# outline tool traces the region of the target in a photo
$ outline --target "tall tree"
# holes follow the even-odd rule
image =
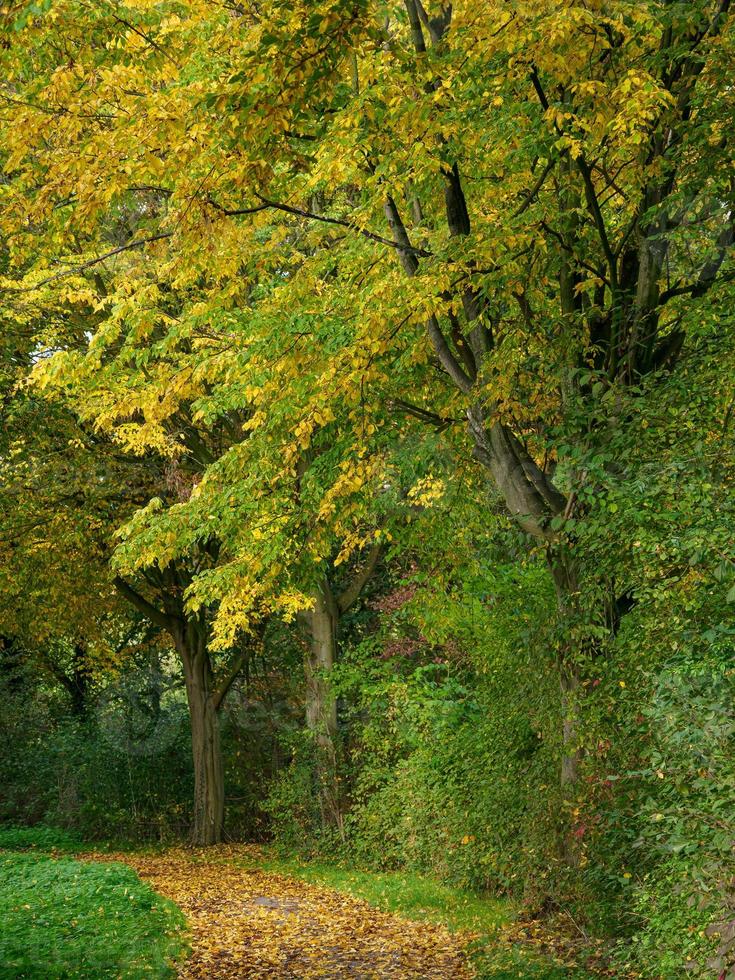
[[[389,405],[431,421],[463,419],[465,444],[535,548],[545,551],[557,590],[561,629],[558,652],[565,748],[560,775],[570,797],[575,791],[583,739],[576,717],[583,663],[600,652],[600,634],[625,606],[626,584],[599,578],[576,527],[594,517],[600,442],[627,429],[631,402],[677,366],[700,309],[732,274],[733,206],[730,66],[735,38],[728,0],[700,0],[684,5],[657,0],[470,4],[364,3],[342,0],[214,10],[194,0],[169,9],[131,0],[124,11],[66,0],[20,24],[6,51],[4,143],[8,154],[2,223],[16,262],[40,254],[14,295],[95,289],[93,278],[105,266],[114,269],[102,301],[109,315],[89,348],[93,360],[115,350],[140,361],[139,398],[129,416],[128,437],[150,445],[174,402],[210,398],[203,388],[224,371],[251,407],[254,431],[284,402],[301,406],[282,468],[295,478],[299,456],[346,405],[363,469],[382,433]],[[136,344],[153,336],[169,367],[149,372]],[[350,503],[358,489],[335,465],[330,499]],[[245,587],[230,563],[228,611]],[[172,311],[166,298],[173,287],[187,298]],[[308,365],[309,391],[299,382],[302,358]],[[204,594],[212,582],[205,577],[191,592]],[[231,527],[235,517],[219,512],[221,526]],[[361,478],[359,488],[373,494],[375,483]],[[231,487],[240,479],[230,458]]]
[[[201,571],[217,561],[213,543],[184,559],[153,568],[143,553],[132,567],[111,569],[118,528],[153,498],[173,504],[190,493],[202,453],[208,452],[193,426],[179,423],[176,440],[191,445],[187,466],[178,465],[155,452],[129,453],[75,415],[73,391],[41,393],[28,385],[35,344],[41,344],[39,324],[30,322],[15,338],[14,357],[3,362],[4,427],[0,444],[0,628],[9,635],[18,636],[67,691],[77,714],[86,712],[86,691],[93,676],[119,664],[124,653],[110,638],[120,632],[120,622],[133,609],[169,635],[183,668],[190,714],[195,789],[191,839],[203,845],[221,841],[224,823],[224,779],[218,720],[227,694],[253,650],[251,636],[215,660],[210,654],[212,611],[205,607],[192,614],[185,609],[184,591],[192,576],[192,564]],[[72,308],[75,331],[64,316],[54,339],[57,346],[73,351],[79,345],[79,320],[85,324],[83,304]]]
[[[232,653],[227,663],[217,669],[210,654],[208,618],[205,610],[193,615],[186,611],[183,599],[186,572],[171,564],[158,576],[161,608],[119,576],[113,581],[120,594],[148,619],[170,635],[183,668],[190,717],[194,775],[194,798],[191,837],[195,844],[205,846],[222,842],[225,814],[225,788],[219,717],[226,697],[251,652],[245,643]]]
[[[338,632],[341,619],[359,599],[375,570],[381,556],[381,545],[378,540],[373,545],[363,563],[354,571],[344,590],[335,590],[332,576],[325,574],[313,589],[307,606],[297,614],[306,644],[305,679],[306,723],[314,738],[316,754],[316,771],[317,789],[323,826],[336,828],[344,836],[343,815],[344,806],[338,773],[339,737],[337,702],[331,687],[331,673],[338,659]]]

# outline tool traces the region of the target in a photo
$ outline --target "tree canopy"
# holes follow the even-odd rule
[[[393,753],[419,751],[397,740],[382,762],[358,703],[391,698],[372,661],[405,672],[417,653],[496,708],[503,739],[545,738],[549,840],[539,849],[577,883],[588,875],[599,821],[626,822],[603,864],[639,834],[604,767],[640,773],[652,751],[643,720],[670,672],[728,671],[735,572],[732,538],[733,307],[735,38],[729,0],[548,0],[477,3],[151,0],[38,0],[6,5],[0,52],[0,285],[2,406],[7,425],[0,444],[0,632],[36,648],[59,636],[110,671],[121,653],[107,656],[126,616],[166,633],[183,666],[194,743],[196,838],[209,843],[223,834],[224,798],[219,728],[224,698],[259,656],[274,664],[305,657],[302,692],[322,829],[348,841],[350,809],[380,791],[377,771]],[[352,727],[370,762],[363,777],[350,772]],[[619,757],[608,736],[616,718],[626,727]],[[540,708],[532,699],[550,683],[562,692]],[[519,694],[530,707],[522,724],[510,709]],[[521,665],[516,695],[511,684],[513,655]]]

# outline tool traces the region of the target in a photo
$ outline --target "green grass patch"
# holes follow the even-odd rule
[[[36,825],[32,827],[5,826],[0,826],[0,852],[5,850],[16,851],[32,851],[40,853],[66,853],[71,854],[90,851],[100,852],[145,853],[157,854],[165,852],[170,845],[156,841],[147,842],[143,845],[138,841],[127,839],[85,840],[75,832],[43,825]]]
[[[36,854],[7,852],[0,855],[0,977],[89,980],[113,978],[173,977],[173,963],[186,949],[186,923],[182,912],[171,902],[157,895],[126,865],[83,862],[66,857],[56,859]]]
[[[507,900],[480,897],[473,893],[445,885],[425,876],[408,872],[375,872],[363,871],[322,863],[304,863],[297,860],[266,860],[261,867],[350,894],[382,910],[396,913],[408,918],[442,923],[452,930],[473,931],[491,933],[513,918],[513,910]]]

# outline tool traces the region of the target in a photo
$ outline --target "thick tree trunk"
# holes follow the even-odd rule
[[[468,429],[473,442],[473,455],[488,470],[509,511],[526,531],[536,537],[549,540],[554,536],[549,527],[550,520],[564,510],[567,501],[532,458],[521,443],[508,428],[499,422],[487,422],[488,411],[480,402],[476,402],[467,409]]]
[[[313,607],[299,615],[307,644],[305,663],[306,699],[306,724],[313,736],[316,753],[316,770],[317,790],[323,827],[336,828],[342,835],[343,826],[337,767],[338,755],[338,730],[336,701],[328,678],[336,659],[336,633],[339,617],[339,611],[326,578],[314,594]]]
[[[198,846],[205,846],[221,842],[224,822],[224,774],[220,739],[218,705],[213,687],[212,673],[204,639],[200,631],[190,621],[175,635],[176,645],[183,664],[190,717],[194,778],[194,802],[191,841]]]
[[[547,476],[530,457],[517,439],[498,422],[486,428],[482,406],[476,404],[468,410],[468,427],[473,438],[475,457],[488,469],[508,508],[526,531],[549,542],[549,563],[555,586],[560,619],[569,623],[570,642],[564,644],[559,656],[559,670],[561,693],[563,752],[561,766],[561,782],[565,792],[571,795],[571,787],[577,782],[581,753],[579,742],[578,706],[580,687],[578,666],[581,652],[574,647],[571,626],[576,614],[578,586],[575,563],[550,527],[552,518],[562,513],[567,502]]]
[[[162,592],[164,610],[159,609],[119,576],[114,578],[114,585],[123,597],[154,623],[167,631],[172,638],[183,667],[191,725],[191,734],[195,787],[191,836],[193,843],[203,846],[222,841],[224,820],[224,774],[219,727],[219,712],[227,693],[246,660],[243,651],[235,652],[227,670],[216,686],[208,648],[208,626],[205,612],[196,616],[187,614],[181,597],[184,587],[192,580],[187,576],[181,576],[172,565],[164,569],[163,582],[169,589]],[[262,637],[263,625],[258,635]]]

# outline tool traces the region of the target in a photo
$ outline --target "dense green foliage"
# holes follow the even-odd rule
[[[0,661],[0,737],[13,748],[0,759],[0,821],[56,824],[94,838],[272,839],[281,853],[347,861],[376,871],[429,874],[444,885],[513,899],[527,914],[562,919],[577,936],[603,941],[613,967],[649,978],[735,977],[735,712],[735,451],[735,143],[735,14],[728,0],[455,0],[262,0],[257,4],[200,0],[59,1],[5,5],[0,53]]]
[[[128,868],[119,864],[98,864],[74,860],[0,851],[0,975],[57,980],[64,978],[130,978],[175,976],[174,960],[183,954],[185,922],[181,912],[171,903],[160,898]],[[49,844],[48,834],[35,837],[40,847]],[[14,844],[14,835],[4,835],[3,846]],[[60,842],[69,843],[63,835]]]
[[[22,821],[32,825],[45,824],[78,832],[85,840],[160,841],[180,839],[188,834],[193,777],[187,713],[179,676],[166,670],[129,666],[125,672],[87,691],[84,716],[75,715],[67,695],[34,671],[7,664],[0,678],[0,696],[5,709],[0,716],[0,740],[15,748],[0,757],[0,823]],[[282,696],[276,685],[266,691],[271,702],[249,701],[253,693],[243,690],[223,721],[223,737],[229,787],[228,830],[232,836],[260,840],[266,831],[261,803],[268,780],[281,755],[276,735],[294,723],[287,705],[277,699]]]
[[[80,850],[82,846],[82,839],[76,833],[45,825],[36,825],[32,827],[22,827],[12,826],[0,827],[0,849],[7,851],[14,851],[37,850],[41,852],[71,852]]]

